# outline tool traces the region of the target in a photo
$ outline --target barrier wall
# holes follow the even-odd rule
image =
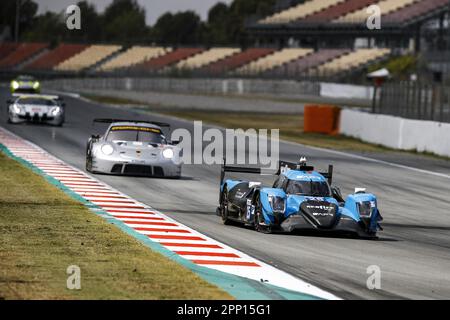
[[[171,78],[86,78],[84,79],[65,79],[51,80],[44,83],[49,87],[55,87],[66,90],[75,90],[82,89],[99,90],[104,89],[113,90],[146,91],[184,93],[230,94],[236,94],[238,95],[249,94],[274,95],[288,97],[300,97],[304,95],[319,96],[320,87],[320,83],[286,80],[282,81],[274,80],[246,79],[218,79],[196,78],[191,79]]]
[[[320,82],[320,96],[324,97],[343,98],[370,100],[373,98],[373,87],[369,86],[356,85],[333,83],[328,83]]]
[[[450,157],[450,123],[443,123],[431,121],[414,120],[386,115],[373,114],[354,110],[346,109],[341,111],[340,124],[340,133],[349,136],[357,138],[367,142],[378,144],[395,149],[406,150],[416,150],[420,152],[430,152],[438,155]]]
[[[73,91],[86,89],[91,90],[113,90],[142,91],[146,92],[151,91],[157,92],[184,93],[236,95],[257,95],[275,98],[284,98],[297,99],[305,101],[306,97],[316,97],[320,99],[320,103],[341,104],[345,105],[350,102],[354,105],[366,107],[370,107],[372,99],[370,95],[370,90],[366,87],[360,86],[333,84],[326,84],[317,82],[305,81],[248,79],[222,79],[194,78],[190,79],[178,78],[86,78],[82,79],[66,79],[50,80],[43,83],[45,87],[62,90],[69,90]]]
[[[303,131],[306,133],[314,133],[333,134],[337,134],[338,131],[340,108],[336,106],[330,105],[310,105],[304,105],[304,126]]]

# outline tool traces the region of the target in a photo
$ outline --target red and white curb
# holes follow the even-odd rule
[[[169,250],[196,264],[228,273],[266,283],[298,292],[326,299],[339,299],[336,296],[291,275],[253,258],[246,254],[202,234],[180,223],[145,204],[139,202],[84,172],[67,164],[61,160],[51,155],[38,146],[0,127],[0,143],[9,149],[12,154],[29,162],[50,176],[58,180],[69,189],[99,207],[110,215],[138,232],[147,236],[153,241],[157,242]]]

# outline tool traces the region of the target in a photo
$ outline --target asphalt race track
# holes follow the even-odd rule
[[[184,166],[182,180],[174,180],[97,175],[98,178],[138,200],[148,204],[183,223],[203,233],[344,298],[378,299],[383,298],[393,299],[450,298],[450,162],[409,155],[404,159],[397,154],[372,155],[378,159],[389,161],[441,173],[441,175],[391,165],[293,144],[280,143],[280,156],[282,160],[297,161],[301,155],[307,156],[310,163],[325,170],[329,163],[335,165],[334,184],[340,186],[344,195],[352,191],[354,187],[364,187],[377,195],[381,213],[385,219],[384,230],[377,241],[314,236],[308,235],[261,234],[245,228],[223,225],[220,218],[215,215],[218,198],[219,166],[195,165]],[[134,112],[85,102],[77,99],[66,97],[66,124],[61,128],[36,125],[11,125],[6,123],[5,103],[0,113],[0,125],[24,138],[33,142],[72,165],[84,170],[86,142],[90,134],[101,132],[104,127],[92,127],[93,118],[145,118]],[[366,286],[367,275],[366,270],[371,264],[381,267],[381,290],[369,290]],[[193,124],[154,115],[146,118],[171,123],[174,128],[183,127],[191,130]],[[0,88],[0,101],[6,101],[9,95],[6,89]],[[269,184],[273,182],[273,177],[264,177],[263,182]]]

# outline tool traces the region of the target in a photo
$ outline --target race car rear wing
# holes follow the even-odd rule
[[[59,96],[55,95],[40,94],[26,93],[13,93],[12,96],[17,98],[22,97],[22,98],[27,97],[42,98],[46,99],[59,100],[63,100],[63,98]]]
[[[220,185],[222,185],[225,177],[226,172],[246,173],[255,174],[264,174],[265,169],[253,167],[248,167],[230,166],[226,165],[226,161],[225,158],[221,168]],[[295,163],[283,161],[279,161],[279,167],[275,175],[279,175],[286,170],[292,170],[311,171],[315,170],[313,166],[308,166],[303,163]],[[333,169],[333,165],[328,165],[328,172],[318,172],[327,179],[329,184],[332,185]]]
[[[6,101],[6,105],[10,105],[16,102],[18,97],[19,98],[38,98],[52,100],[59,104],[61,106],[65,106],[64,100],[62,97],[55,95],[36,94],[20,93],[14,93],[13,95],[12,93],[12,98],[8,98]]]
[[[221,166],[220,185],[222,185],[225,177],[225,173],[228,172],[248,173],[253,174],[261,174],[262,172],[261,168],[251,167],[246,167],[230,166],[226,165],[226,159],[222,159],[224,160]]]

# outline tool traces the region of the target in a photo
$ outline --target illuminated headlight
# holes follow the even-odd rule
[[[34,89],[38,89],[40,86],[40,84],[37,80],[35,83],[34,81],[33,87]]]
[[[270,195],[269,194],[268,199],[270,204],[272,208],[273,212],[278,213],[284,213],[285,209],[285,199],[283,198]]]
[[[162,153],[163,157],[166,159],[172,159],[174,156],[174,152],[173,150],[168,148],[169,149],[164,149]]]
[[[11,86],[14,90],[18,89],[20,85],[19,84],[17,81],[12,81]]]
[[[12,106],[11,104],[11,108],[12,112],[18,114],[22,112],[22,108],[18,105],[17,104],[13,104]]]
[[[110,155],[114,152],[114,148],[110,145],[108,144],[104,144],[106,145],[102,145],[101,150],[105,155]]]
[[[372,213],[372,209],[376,206],[375,205],[374,201],[364,201],[362,202],[358,202],[358,210],[361,218],[370,218]]]
[[[52,116],[56,116],[61,113],[62,110],[61,107],[55,107],[50,111],[52,112],[50,112]]]

